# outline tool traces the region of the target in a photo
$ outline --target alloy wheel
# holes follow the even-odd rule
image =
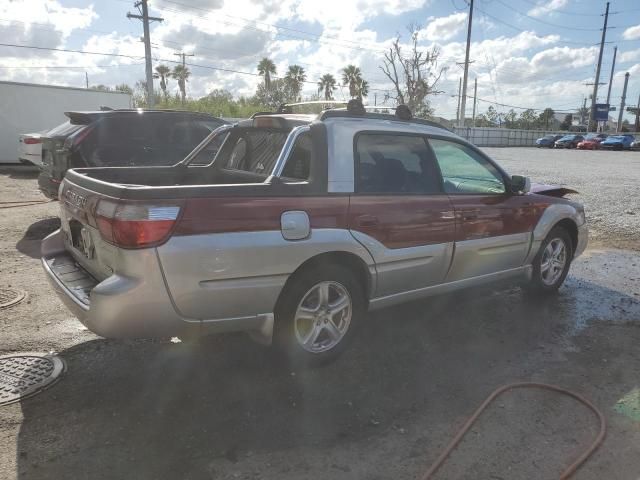
[[[340,283],[333,281],[323,281],[313,286],[303,297],[296,310],[294,321],[295,338],[302,348],[310,353],[319,353],[327,351],[333,348],[343,339],[349,328],[353,313],[353,306],[351,297],[347,289]]]
[[[567,249],[564,240],[560,238],[553,238],[547,245],[543,252],[540,269],[542,281],[545,285],[550,286],[554,285],[562,275],[567,262]]]

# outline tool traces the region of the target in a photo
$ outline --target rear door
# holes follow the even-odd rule
[[[522,265],[529,249],[532,231],[539,217],[539,213],[530,196],[512,194],[507,190],[503,174],[490,160],[478,151],[466,145],[452,140],[438,139],[429,139],[429,143],[435,154],[444,182],[444,189],[452,202],[456,218],[455,253],[447,281],[454,281],[516,268]]]
[[[451,260],[455,227],[453,208],[447,195],[443,192],[441,180],[434,158],[422,136],[381,132],[360,132],[354,140],[355,180],[354,193],[351,197],[349,211],[349,228],[356,239],[367,248],[376,262],[377,276],[377,286],[375,295],[379,297],[422,288],[439,283],[444,279]]]

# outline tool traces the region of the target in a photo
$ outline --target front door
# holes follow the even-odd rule
[[[441,180],[432,154],[422,136],[379,132],[359,133],[355,142],[355,194],[350,198],[349,217],[349,228],[356,239],[369,250],[376,263],[377,281],[375,296],[380,297],[422,288],[442,282],[450,265],[455,231],[454,213],[449,197],[442,191]]]
[[[506,188],[504,176],[486,157],[474,149],[457,142],[443,139],[430,139],[429,143],[434,152],[443,177],[445,192],[449,195],[455,211],[456,225],[454,258],[446,280],[454,281],[516,268],[522,265],[530,247],[531,233],[539,217],[539,213],[530,196],[513,194]]]

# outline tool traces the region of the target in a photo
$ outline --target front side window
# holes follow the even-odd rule
[[[443,179],[445,192],[449,194],[502,194],[506,191],[503,179],[496,167],[475,151],[463,145],[449,141],[430,138],[429,143],[434,151]]]
[[[441,193],[441,186],[440,177],[424,139],[419,136],[369,133],[364,133],[357,137],[355,148],[356,158],[356,191],[360,193],[385,193],[430,194]]]

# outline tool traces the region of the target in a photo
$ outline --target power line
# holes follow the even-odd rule
[[[591,28],[569,27],[571,26],[557,24],[545,21],[522,12],[501,0],[495,0],[499,3],[521,16],[545,25],[565,30],[588,31],[599,31],[599,28]]]
[[[574,16],[597,17],[602,16],[602,14],[592,14],[577,12],[570,12],[559,10],[554,10],[551,12]],[[534,1],[528,0],[521,0],[535,7],[544,7],[544,4],[541,4]]]
[[[478,7],[476,7],[477,10],[484,14],[484,16],[488,17],[501,24],[510,28],[515,31],[522,32],[527,32],[536,33],[515,26],[510,23],[495,16]],[[582,42],[567,40],[560,39],[559,42],[566,44],[578,45],[585,46],[590,46],[595,45],[594,43]]]
[[[32,49],[46,51],[56,51],[70,53],[77,53],[81,54],[94,55],[116,57],[133,59],[137,60],[144,59],[144,56],[135,56],[131,55],[121,54],[102,52],[95,52],[78,50],[61,48],[51,47],[45,47],[25,45],[14,44],[6,43],[0,43],[0,46],[19,48]]]
[[[9,69],[80,69],[103,68],[117,68],[143,65],[144,61],[139,63],[120,64],[102,65],[71,66],[65,65],[45,65],[11,66],[0,65],[0,68]]]

